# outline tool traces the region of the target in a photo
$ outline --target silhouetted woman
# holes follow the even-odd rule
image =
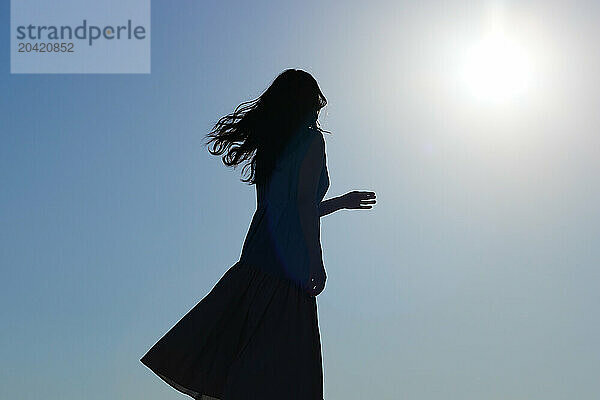
[[[341,209],[369,209],[375,201],[375,193],[354,191],[339,197],[323,201],[329,182],[323,133],[318,123],[318,115],[326,100],[314,78],[309,73],[289,68],[281,73],[260,97],[237,107],[234,112],[221,118],[207,136],[210,153],[221,156],[224,163],[234,167],[242,163],[248,175],[243,181],[256,185],[257,206],[244,243],[239,261],[229,268],[209,293],[156,343],[141,359],[143,363],[174,388],[196,399],[247,400],[323,400],[323,374],[316,297],[325,287],[326,277],[320,241],[320,217]]]

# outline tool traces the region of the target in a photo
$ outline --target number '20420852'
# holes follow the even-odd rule
[[[70,53],[74,52],[74,43],[70,42],[66,43],[43,43],[45,42],[39,43],[20,42],[18,45],[18,52],[22,52],[53,53]]]

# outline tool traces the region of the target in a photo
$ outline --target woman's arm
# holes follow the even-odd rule
[[[305,286],[311,296],[317,296],[324,288],[326,277],[322,261],[322,250],[320,240],[320,229],[319,206],[317,199],[318,185],[324,163],[324,158],[325,144],[322,135],[318,134],[312,138],[305,156],[300,167],[298,185],[298,195],[297,202],[301,228],[304,234],[305,242],[307,244],[309,260],[309,276]]]
[[[327,215],[342,209],[370,209],[376,201],[376,196],[374,192],[368,191],[352,191],[341,196],[328,199],[321,202],[318,208],[320,217]]]
[[[343,208],[341,201],[341,195],[340,197],[336,197],[321,201],[319,205],[319,216],[322,217],[337,211]]]

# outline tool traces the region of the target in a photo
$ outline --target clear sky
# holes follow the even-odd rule
[[[3,25],[0,43],[0,319],[0,399],[133,399],[156,400],[184,398],[138,362],[143,353],[203,297],[237,259],[255,206],[254,188],[239,181],[239,171],[228,169],[202,147],[202,137],[217,119],[243,101],[257,97],[283,68],[296,67],[313,73],[329,102],[320,119],[325,130],[331,184],[327,198],[355,189],[376,191],[379,203],[370,211],[342,211],[322,219],[322,239],[328,284],[317,300],[323,348],[326,399],[593,400],[600,396],[599,300],[600,230],[600,110],[599,2],[507,1],[501,3],[454,1],[227,2],[184,0],[152,3],[152,72],[148,75],[9,75],[9,1],[0,2]]]

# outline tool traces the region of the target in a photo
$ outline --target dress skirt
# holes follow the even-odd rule
[[[316,298],[308,295],[297,283],[271,274],[257,266],[239,261],[230,267],[206,296],[201,300],[166,333],[140,360],[145,365],[173,388],[196,399],[242,400],[323,400],[323,372],[320,335],[318,323]]]

